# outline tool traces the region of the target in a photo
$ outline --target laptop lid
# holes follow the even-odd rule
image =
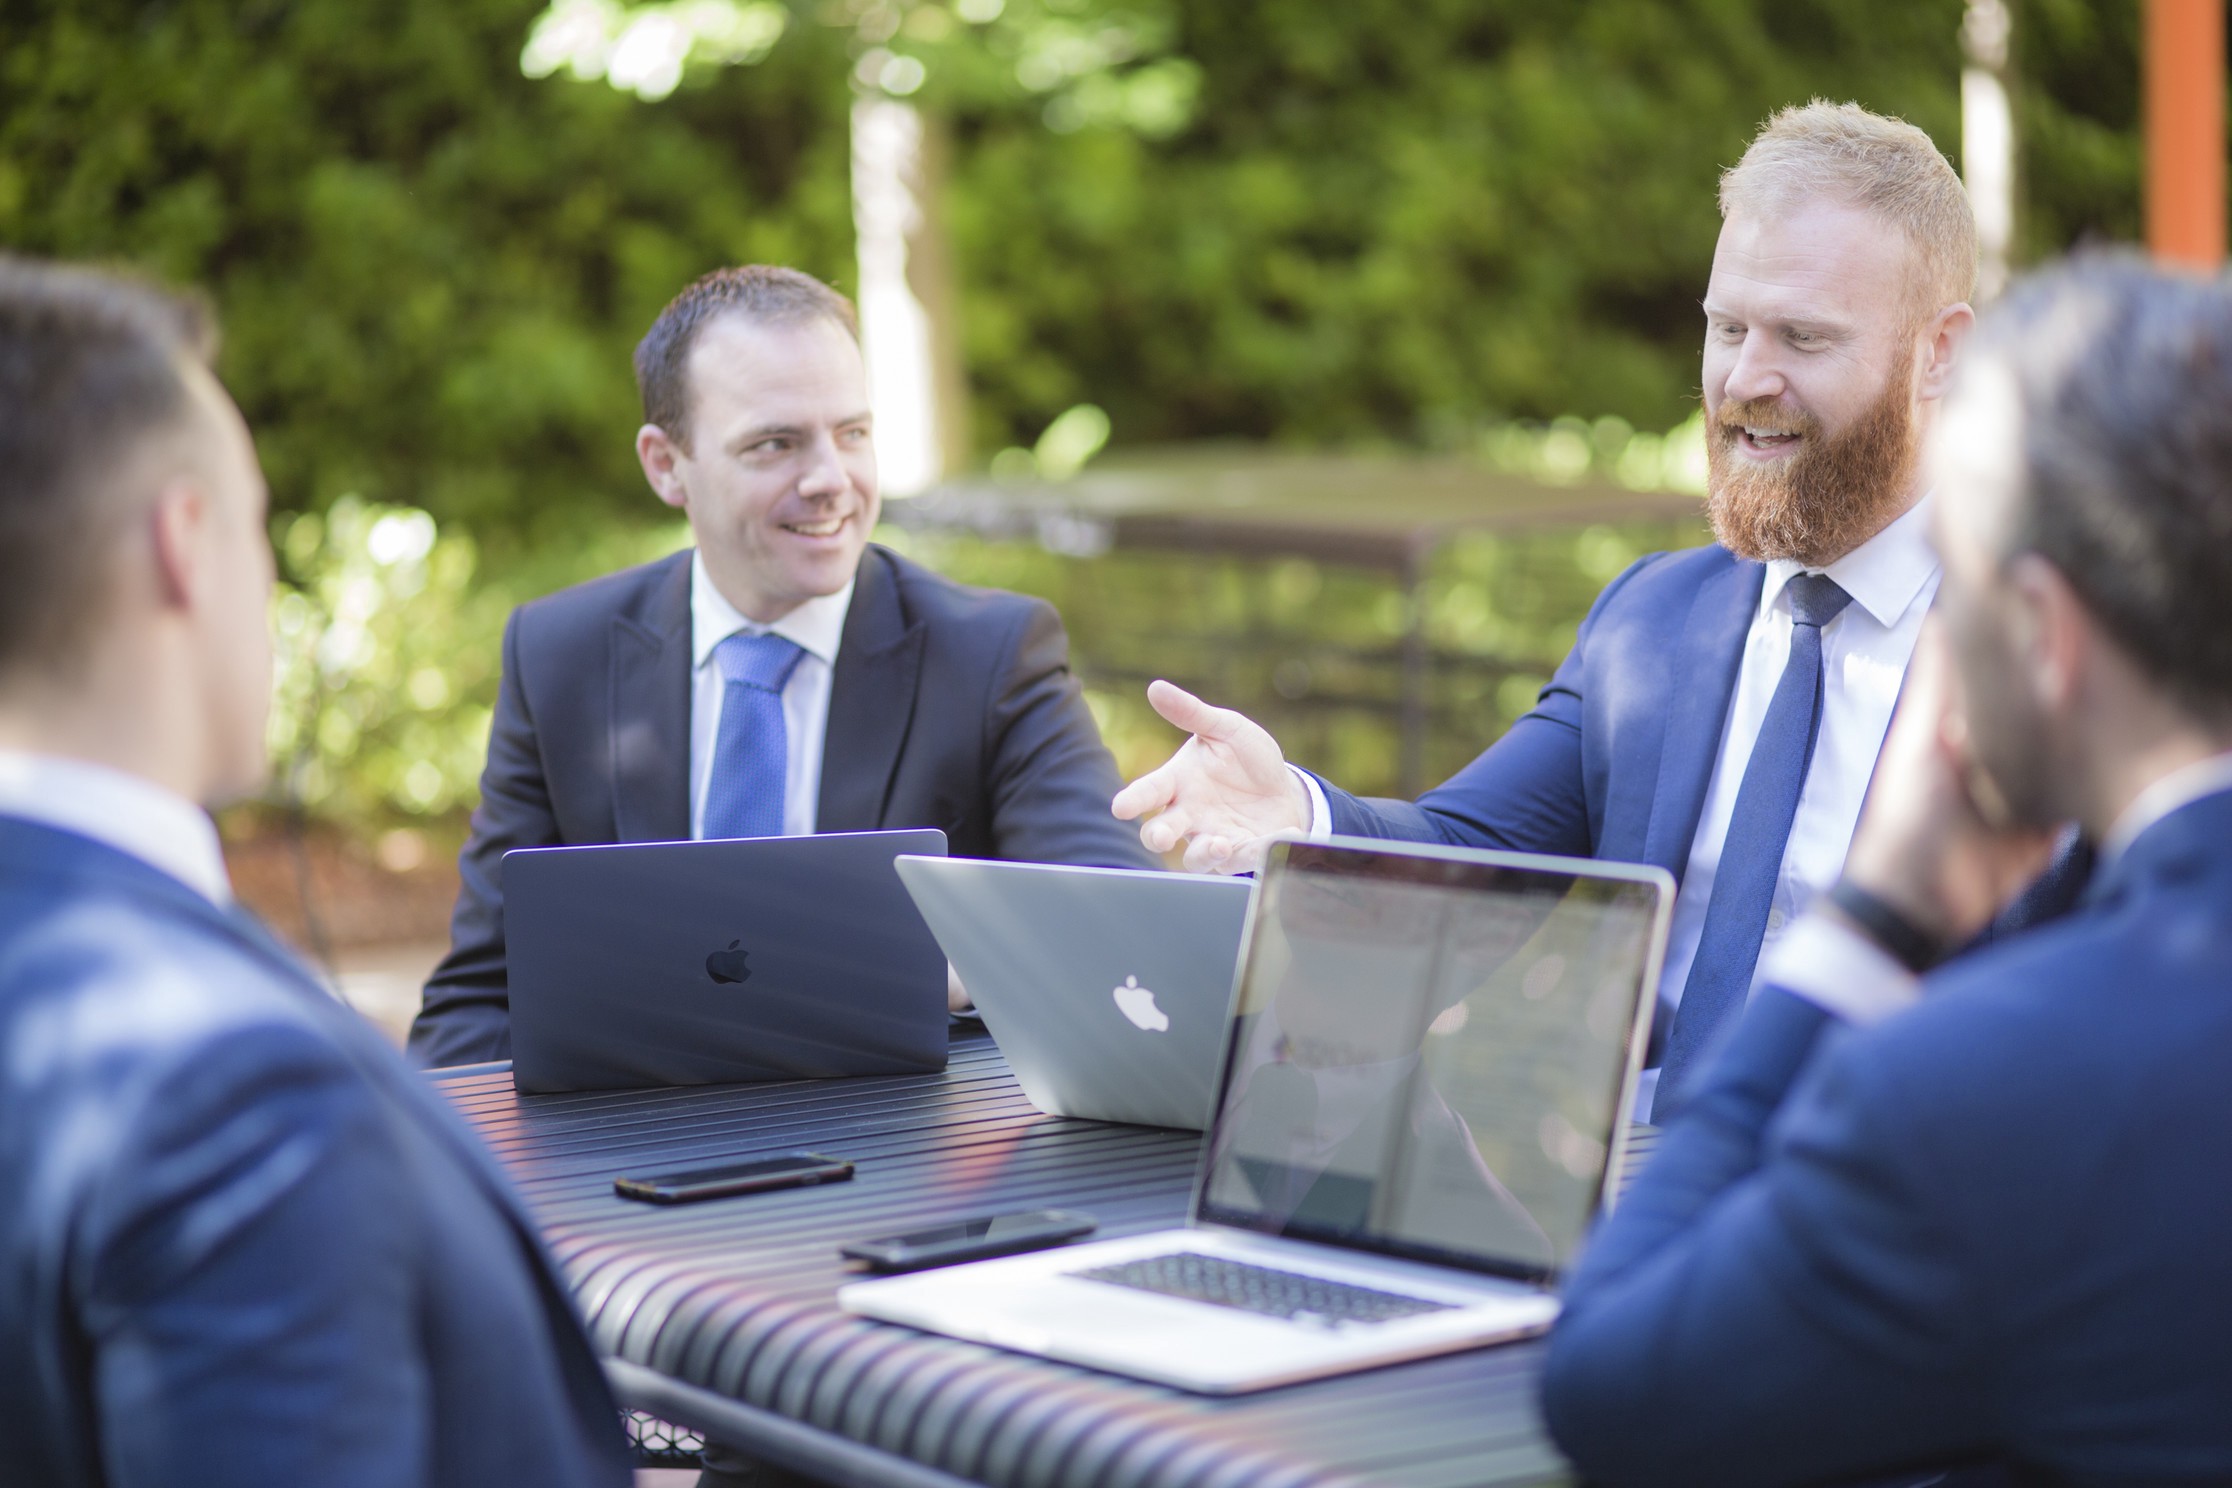
[[[1624,1141],[1675,889],[1663,870],[1540,856],[1334,841],[1274,845],[1261,875],[1239,973],[1218,1109],[1195,1186],[1193,1220],[1535,1281],[1553,1279],[1568,1263],[1607,1191],[1606,1177]]]
[[[1201,1130],[1213,1112],[1239,948],[1253,881],[1162,872],[930,857],[902,858],[896,863],[900,876],[970,994],[1027,1097],[1047,1114]]]
[[[945,959],[892,868],[897,855],[943,853],[945,837],[935,830],[514,850],[503,861],[514,1081],[521,1091],[552,1091],[911,1072],[944,1068],[946,1054]]]

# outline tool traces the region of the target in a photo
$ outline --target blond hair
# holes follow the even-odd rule
[[[1868,211],[1899,229],[1912,246],[1918,271],[1913,287],[1913,307],[1924,316],[1973,296],[1979,255],[1974,215],[1962,181],[1926,133],[1915,126],[1852,104],[1816,100],[1776,112],[1759,132],[1739,162],[1722,175],[1719,200],[1721,215],[1785,213],[1805,201],[1825,198]]]

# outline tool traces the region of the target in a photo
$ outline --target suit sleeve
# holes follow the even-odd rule
[[[1593,1482],[1642,1485],[1702,1481],[1733,1485],[1811,1481],[1961,1460],[1977,1452],[1990,1418],[1964,1256],[1931,1207],[1925,1143],[1897,1113],[1915,1110],[1913,1094],[1867,1064],[1841,1026],[1802,1000],[1769,988],[1619,1210],[1605,1221],[1571,1278],[1542,1381],[1544,1410],[1553,1436]]]
[[[522,683],[520,617],[515,611],[505,630],[501,679],[481,787],[481,800],[473,815],[469,840],[460,855],[460,893],[452,918],[452,948],[427,981],[422,1008],[411,1029],[407,1052],[413,1063],[424,1069],[510,1057],[502,866],[503,855],[514,848],[556,845],[562,840],[548,790],[541,747]]]
[[[306,1030],[260,1029],[235,1036],[149,1093],[133,1137],[89,1202],[73,1241],[73,1298],[85,1335],[107,1481],[119,1488],[192,1488],[275,1483],[401,1488],[428,1480],[429,1374],[419,1345],[415,1205],[403,1161],[359,1075]]]
[[[1535,707],[1515,722],[1505,735],[1454,776],[1413,803],[1381,798],[1361,798],[1325,783],[1332,829],[1336,834],[1587,857],[1593,856],[1595,836],[1586,789],[1583,744],[1584,685],[1590,639],[1616,604],[1618,594],[1653,558],[1639,559],[1606,587],[1579,628],[1573,648],[1540,694]]]
[[[1052,606],[1030,599],[1003,648],[982,713],[985,731],[983,755],[996,855],[1004,860],[1129,868],[1158,868],[1163,865],[1141,845],[1135,828],[1112,817],[1109,804],[1122,783],[1070,667],[1067,634]]]

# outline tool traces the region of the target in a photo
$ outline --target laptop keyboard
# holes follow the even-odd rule
[[[1362,1287],[1192,1252],[1175,1252],[1069,1273],[1080,1278],[1237,1309],[1281,1319],[1325,1323],[1379,1323],[1428,1312],[1452,1309],[1452,1304]]]

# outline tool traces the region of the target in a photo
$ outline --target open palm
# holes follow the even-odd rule
[[[1140,830],[1143,844],[1162,855],[1185,843],[1183,865],[1188,871],[1236,873],[1254,870],[1269,839],[1276,835],[1306,831],[1311,823],[1308,793],[1285,762],[1277,742],[1266,730],[1238,712],[1213,706],[1164,680],[1149,684],[1148,701],[1163,718],[1191,735],[1168,762],[1127,785],[1111,802],[1114,816],[1126,820],[1148,817]]]

